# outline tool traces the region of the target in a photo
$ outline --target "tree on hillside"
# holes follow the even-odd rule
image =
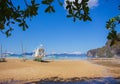
[[[108,34],[107,38],[111,40],[111,45],[110,43],[111,46],[117,42],[115,41],[120,41],[120,39],[117,34],[117,31],[115,30],[116,26],[120,24],[120,14],[118,15],[117,16],[110,19],[109,20],[108,22],[107,20],[106,27],[109,31],[110,30],[109,34]],[[119,5],[119,9],[120,11],[120,7]]]
[[[45,13],[54,13],[55,11],[55,7],[54,9],[53,2],[54,4],[55,0],[41,0],[41,2],[37,3],[36,0],[29,0],[32,2],[27,2],[27,0],[23,0],[25,5],[25,6],[23,10],[20,5],[16,6],[17,5],[13,4],[13,0],[0,0],[0,30],[4,35],[5,33],[7,37],[11,35],[11,31],[15,28],[11,27],[15,24],[18,24],[19,27],[23,29],[24,32],[28,27],[26,20],[28,18],[30,19],[35,16],[38,15],[38,9],[40,5],[41,7],[41,4],[46,5]],[[90,0],[81,0],[81,3],[80,0],[65,0],[65,5],[67,13],[66,17],[67,16],[69,18],[73,18],[74,23],[77,20],[88,21],[92,21],[92,20],[89,15],[89,11],[88,2]],[[120,15],[117,16],[112,18],[107,22],[106,27],[106,28],[110,30],[110,32],[108,36],[108,39],[114,40],[112,42],[113,44],[115,40],[120,40],[117,38],[117,34],[115,30],[116,25],[120,23]],[[59,6],[63,6],[64,1],[63,3],[62,1],[64,0],[57,0],[57,2],[61,5]]]

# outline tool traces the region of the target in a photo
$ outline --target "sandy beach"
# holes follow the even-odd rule
[[[54,61],[44,62],[38,62],[30,60],[28,60],[25,62],[24,62],[20,59],[7,59],[7,62],[0,62],[0,81],[7,80],[24,80],[22,81],[34,80],[47,78],[54,77],[58,77],[66,79],[66,78],[81,77],[91,78],[102,77],[112,77],[110,76],[116,77],[120,77],[120,67],[114,67],[114,68],[107,66],[100,65],[95,62],[99,62],[99,60],[92,60],[92,62],[88,60],[77,60],[79,61],[65,60]],[[116,73],[114,73],[112,72],[116,70]]]

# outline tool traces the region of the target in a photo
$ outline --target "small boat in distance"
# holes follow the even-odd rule
[[[6,58],[4,57],[6,57],[6,53],[3,53],[2,50],[2,44],[0,47],[0,53],[1,51],[0,56],[0,62],[6,62]]]

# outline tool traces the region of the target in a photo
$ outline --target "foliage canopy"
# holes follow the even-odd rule
[[[31,0],[31,3],[29,3],[25,0],[24,1],[25,5],[25,9],[20,9],[22,8],[18,5],[17,7],[14,3],[13,5],[13,0],[0,0],[0,30],[4,35],[5,33],[7,37],[11,35],[11,32],[14,28],[11,26],[14,25],[16,22],[20,28],[21,27],[24,32],[28,27],[26,20],[27,18],[31,18],[30,19],[34,16],[38,15],[38,9],[40,5],[40,4],[35,2],[35,0]],[[67,17],[69,18],[73,18],[73,21],[76,21],[76,19],[86,21],[88,20],[91,21],[91,19],[89,15],[89,10],[88,3],[86,3],[90,0],[82,0],[80,3],[79,0],[72,1],[66,0],[66,9],[68,13]],[[54,6],[53,8],[52,3],[55,1],[53,0],[41,0],[41,4],[43,4],[47,6],[46,10],[45,8],[45,13],[54,13],[55,11]],[[59,0],[57,0],[60,5],[63,6],[63,3]]]
[[[6,34],[7,37],[11,35],[11,31],[15,28],[12,27],[13,24],[18,23],[18,26],[22,28],[23,30],[23,31],[27,29],[28,27],[27,23],[26,22],[26,18],[32,18],[32,17],[37,15],[38,14],[37,12],[39,4],[35,3],[35,0],[31,0],[31,4],[29,4],[25,1],[27,0],[24,0],[26,7],[26,8],[22,10],[20,6],[15,6],[12,1],[13,0],[0,0],[0,31],[5,34]]]
[[[13,0],[0,0],[0,30],[4,35],[5,33],[7,37],[11,35],[11,32],[14,28],[11,26],[17,23],[20,28],[22,28],[23,31],[25,31],[28,27],[26,20],[27,18],[31,19],[34,16],[38,15],[38,9],[40,5],[41,4],[46,5],[46,8],[44,12],[47,13],[54,13],[55,11],[53,4],[56,1],[54,0],[41,0],[41,2],[40,3],[36,3],[36,0],[30,0],[31,2],[29,3],[25,0],[24,1],[25,6],[24,9],[21,9],[20,5],[16,6],[17,5],[13,4]],[[65,5],[67,13],[66,17],[67,16],[69,18],[73,18],[74,23],[77,20],[88,21],[92,21],[91,17],[89,16],[89,12],[88,1],[90,0],[81,0],[81,2],[78,0],[71,1],[69,0],[65,0],[66,6]],[[120,22],[120,15],[117,16],[112,18],[107,21],[106,26],[106,28],[110,30],[109,34],[108,35],[108,39],[111,39],[112,40],[112,44],[113,44],[115,40],[120,40],[117,36],[117,32],[115,31],[116,25],[118,25]],[[63,2],[61,0],[57,0],[57,2],[61,5],[59,6],[63,6]],[[119,8],[120,10],[120,5]]]

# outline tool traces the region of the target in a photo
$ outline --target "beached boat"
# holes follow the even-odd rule
[[[42,46],[39,48],[35,49],[34,54],[33,55],[36,61],[41,61],[42,59],[45,55],[45,51],[43,47]]]

